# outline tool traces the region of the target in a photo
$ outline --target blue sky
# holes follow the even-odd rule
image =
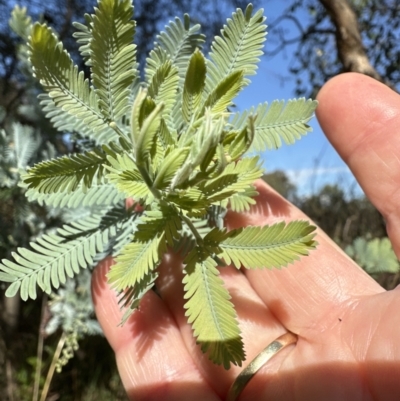
[[[318,124],[317,119],[310,121],[313,131],[291,146],[283,145],[279,150],[264,152],[262,155],[266,171],[271,172],[277,169],[285,171],[292,181],[298,188],[299,194],[304,195],[313,193],[326,183],[338,183],[349,195],[354,193],[358,195],[362,193],[350,171],[327,140]],[[288,66],[292,56],[289,48],[285,55],[280,53],[272,59],[262,58],[257,75],[250,78],[252,83],[243,90],[235,102],[240,111],[266,101],[270,102],[276,99],[286,99],[294,98],[295,81],[288,71]],[[267,17],[267,24],[279,16],[288,4],[288,1],[276,0],[262,0],[261,4]],[[283,75],[292,77],[284,83],[278,78]],[[266,47],[270,46],[267,35]]]

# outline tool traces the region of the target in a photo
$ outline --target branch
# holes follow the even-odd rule
[[[394,86],[387,82],[377,71],[371,64],[362,42],[358,24],[357,17],[348,0],[319,0],[321,4],[325,7],[336,29],[336,41],[338,57],[342,64],[345,72],[358,72],[372,77],[379,81],[384,83],[394,89]]]

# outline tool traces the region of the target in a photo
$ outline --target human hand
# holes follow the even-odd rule
[[[276,355],[258,371],[242,392],[238,400],[277,400],[282,401],[297,400],[396,400],[400,398],[400,289],[386,292],[338,248],[323,232],[319,231],[317,238],[319,245],[310,255],[282,270],[248,270],[241,272],[231,267],[221,269],[221,276],[232,296],[244,340],[247,359],[244,366],[272,341],[288,330],[298,335],[298,343],[286,348]],[[107,338],[115,352],[122,381],[130,398],[135,400],[208,401],[224,400],[231,384],[243,368],[234,366],[228,371],[211,363],[196,344],[184,314],[181,277],[177,264],[181,263],[177,255],[167,255],[163,260],[158,286],[161,297],[149,291],[139,307],[123,327],[118,326],[122,317],[115,294],[107,285],[105,275],[112,261],[109,257],[97,267],[93,275],[92,292],[97,316]],[[356,74],[344,74],[331,79],[319,93],[320,105],[316,114],[327,136],[353,172],[369,198],[386,218],[388,232],[396,252],[400,257],[400,166],[398,153],[400,149],[400,97],[385,86],[367,77]],[[247,214],[229,213],[226,219],[229,228],[247,225],[261,225],[306,218],[301,212],[263,183],[259,182],[257,205]]]

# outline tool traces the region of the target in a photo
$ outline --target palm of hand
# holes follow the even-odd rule
[[[273,358],[256,374],[240,396],[240,400],[343,400],[398,399],[398,379],[400,375],[400,349],[398,345],[400,294],[397,290],[386,292],[359,268],[321,232],[318,237],[318,249],[289,268],[281,271],[246,271],[242,273],[233,268],[224,268],[221,274],[230,292],[238,314],[249,361],[279,335],[289,330],[299,335],[298,343],[284,350]],[[152,293],[146,295],[139,310],[124,327],[117,327],[121,316],[114,294],[106,287],[104,274],[111,262],[109,258],[98,267],[93,279],[93,295],[99,320],[110,343],[116,353],[120,374],[129,396],[136,400],[215,400],[223,400],[231,384],[242,368],[234,367],[228,371],[211,363],[196,346],[183,309],[181,281],[176,264],[181,263],[175,255],[167,255],[162,266],[163,272],[159,284],[161,298]],[[400,141],[394,136],[400,123],[397,113],[400,103],[398,95],[371,79],[354,74],[336,77],[320,93],[321,106],[318,115],[322,126],[333,144],[353,171],[368,196],[387,219],[389,234],[398,255],[400,248],[400,230],[395,231],[395,223],[399,219],[395,196],[400,176],[400,165],[393,149],[400,149]],[[257,206],[247,215],[231,214],[227,216],[228,227],[269,224],[275,220],[304,218],[301,212],[260,182]]]

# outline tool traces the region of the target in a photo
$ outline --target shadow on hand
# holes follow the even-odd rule
[[[151,289],[142,299],[138,309],[133,312],[124,325],[120,325],[124,311],[118,304],[118,297],[116,292],[109,287],[106,276],[107,273],[114,262],[112,258],[108,257],[97,266],[92,279],[92,287],[93,301],[97,311],[99,321],[102,326],[108,340],[115,351],[119,348],[120,344],[134,344],[135,358],[137,362],[145,356],[147,351],[153,347],[155,342],[160,341],[166,333],[169,326],[174,325],[174,322],[169,313],[165,313],[166,307],[158,296]]]
[[[293,209],[288,201],[287,201],[280,195],[276,192],[262,180],[258,180],[255,184],[256,189],[260,194],[254,198],[256,200],[256,204],[251,206],[249,211],[243,213],[228,211],[225,221],[229,229],[237,228],[250,225],[263,225],[267,223],[267,219],[273,223],[275,219],[284,217],[289,218]]]
[[[394,401],[400,399],[400,391],[398,385],[400,369],[400,362],[394,362],[376,361],[365,366],[355,363],[347,363],[339,360],[330,362],[317,363],[311,366],[302,366],[290,371],[281,370],[271,373],[269,367],[272,359],[253,377],[241,394],[239,401],[265,401],[269,400],[290,401],[314,401],[318,400],[331,401],[360,401],[367,400]],[[128,395],[132,400],[195,401],[225,401],[217,396],[204,398],[204,387],[197,383],[177,380],[173,382],[169,381],[140,386],[128,391]]]

